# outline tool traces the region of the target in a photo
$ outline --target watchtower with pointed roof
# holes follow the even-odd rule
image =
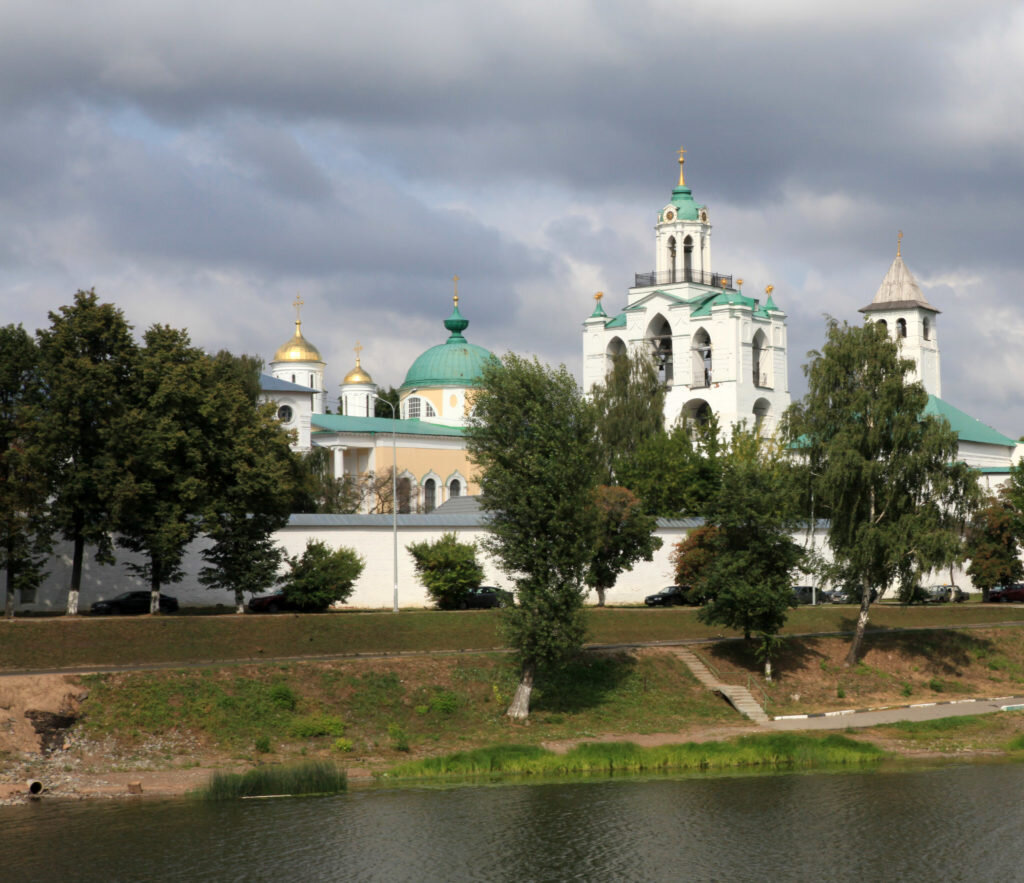
[[[859,310],[868,321],[880,322],[886,326],[890,335],[900,342],[902,355],[914,361],[914,380],[920,380],[928,393],[941,398],[941,370],[936,318],[940,311],[929,303],[901,256],[902,231],[897,238],[897,253],[872,302]]]
[[[763,296],[748,296],[742,291],[743,280],[713,270],[711,261],[709,208],[695,200],[683,174],[684,150],[679,153],[679,181],[672,191],[670,201],[658,211],[655,227],[655,270],[636,274],[621,312],[606,313],[601,294],[591,315],[583,322],[584,390],[603,382],[616,355],[646,352],[652,354],[666,388],[665,419],[667,427],[682,419],[701,422],[715,412],[723,431],[741,422],[771,431],[789,403],[787,364],[786,315],[774,302],[773,286],[767,286]]]

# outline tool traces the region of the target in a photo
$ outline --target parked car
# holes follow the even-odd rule
[[[647,607],[663,606],[684,605],[690,603],[689,596],[690,588],[687,586],[677,586],[673,585],[668,587],[657,593],[645,597],[644,602]]]
[[[829,600],[822,589],[816,589],[811,586],[801,585],[803,586],[792,586],[792,590],[796,603],[802,605],[816,604],[820,605],[825,603]]]
[[[968,601],[970,596],[969,593],[959,587],[960,586],[952,585],[953,594],[952,599],[955,603],[962,603]]]
[[[496,587],[486,586],[481,586],[476,588],[468,590],[457,605],[459,609],[479,609],[502,608],[511,606],[514,600],[511,592]]]
[[[101,600],[91,604],[90,613],[100,615],[128,615],[149,614],[151,605],[151,591],[141,590],[122,593],[109,600]],[[159,598],[159,608],[161,613],[169,613],[176,612],[179,608],[179,604],[176,598],[160,593]]]
[[[989,594],[989,600],[993,602],[1019,602],[1024,601],[1024,583],[1017,583],[992,589]]]
[[[923,589],[924,594],[923,601],[926,603],[946,603],[950,601],[952,596],[952,587],[948,585],[936,585],[934,586],[928,586]]]
[[[842,604],[859,604],[861,599],[861,593],[860,589],[852,589],[845,587],[829,590],[825,590],[823,593],[829,603]],[[873,603],[878,600],[878,589],[872,588],[870,594],[870,602]]]
[[[289,602],[283,592],[276,592],[270,594],[255,596],[251,598],[247,605],[250,612],[255,613],[275,613],[286,610],[299,609]]]

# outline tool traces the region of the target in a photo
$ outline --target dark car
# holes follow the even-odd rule
[[[996,587],[989,591],[989,601],[996,602],[1020,602],[1024,601],[1024,583],[1018,583],[1005,586]]]
[[[285,610],[298,609],[287,600],[283,592],[276,592],[270,594],[252,597],[247,605],[250,612],[257,613],[274,613]]]
[[[476,588],[468,590],[459,601],[457,605],[459,609],[479,609],[502,608],[512,605],[513,597],[510,592],[496,587],[486,586],[481,586]]]
[[[814,587],[805,585],[801,586],[791,586],[796,603],[800,605],[823,604],[829,600],[826,596],[825,592],[820,588],[816,589]]]
[[[649,607],[661,606],[684,605],[690,603],[689,598],[690,587],[684,586],[677,586],[673,585],[668,587],[657,593],[647,596],[644,600],[645,605]]]
[[[828,602],[836,604],[860,604],[862,596],[860,588],[847,587],[843,587],[827,591],[822,592]],[[872,588],[870,592],[870,603],[875,603],[878,598],[878,589]]]
[[[105,615],[126,615],[149,614],[151,605],[151,593],[145,590],[125,592],[108,600],[101,600],[92,604],[90,610],[92,614]],[[177,599],[169,595],[159,594],[159,608],[161,613],[169,613],[177,611],[180,607]]]

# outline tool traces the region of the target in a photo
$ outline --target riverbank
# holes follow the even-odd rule
[[[627,742],[648,746],[725,740],[764,731],[738,715],[718,697],[705,691],[673,654],[656,648],[586,653],[562,674],[540,681],[528,725],[512,723],[503,714],[517,677],[508,655],[493,653],[255,664],[81,676],[57,675],[0,678],[0,799],[21,800],[27,779],[42,781],[46,797],[105,798],[128,796],[178,796],[205,783],[214,770],[242,771],[255,765],[311,757],[328,757],[346,768],[354,787],[404,762],[503,744],[527,744],[564,752],[587,742]],[[791,639],[778,660],[768,710],[820,712],[853,704],[905,704],[908,683],[914,699],[1007,695],[1020,685],[1024,671],[1024,637],[1016,628],[992,630],[869,636],[862,665],[848,671],[835,666],[847,646],[844,638]],[[846,734],[906,759],[1011,757],[1018,750],[1024,715],[1013,712],[871,728]],[[704,652],[734,684],[756,679],[757,664],[728,643]],[[50,754],[39,755],[39,735],[25,717],[31,706],[45,705],[74,719],[71,727],[50,731]]]

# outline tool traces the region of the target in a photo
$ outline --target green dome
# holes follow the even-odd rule
[[[484,348],[467,342],[462,333],[469,323],[460,313],[456,304],[451,316],[443,324],[451,333],[446,343],[429,348],[415,360],[407,373],[401,389],[444,386],[472,387],[477,385],[485,363],[496,357]]]
[[[703,206],[698,206],[693,198],[692,193],[689,187],[682,186],[678,186],[673,189],[671,203],[676,207],[678,216],[680,220],[698,220],[698,210]]]

